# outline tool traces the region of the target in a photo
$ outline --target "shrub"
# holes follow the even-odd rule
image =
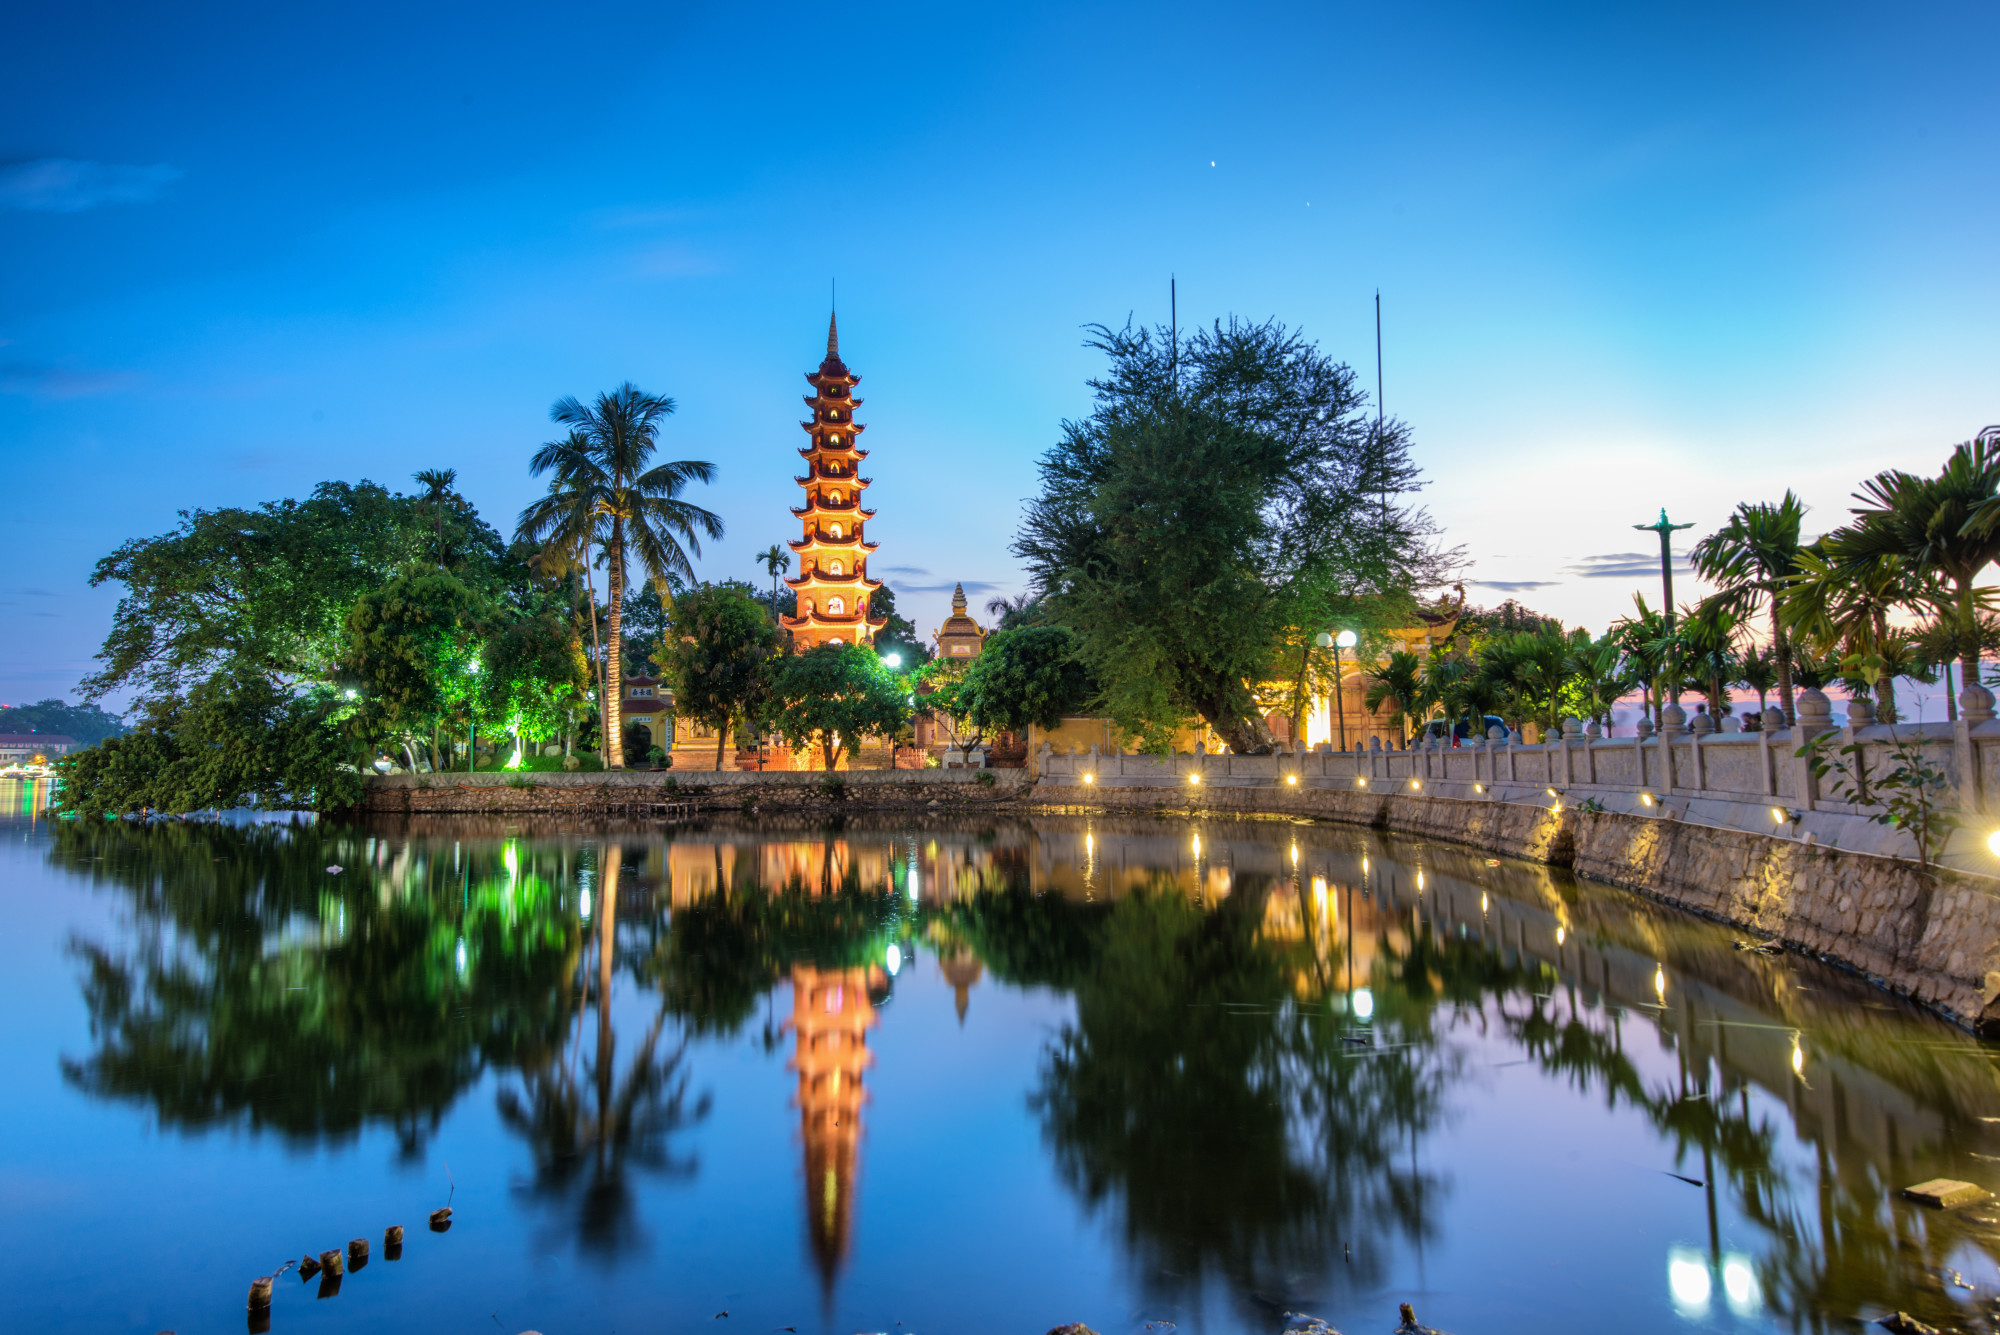
[[[995,776],[989,771],[981,770],[976,775],[974,781],[985,787],[993,787],[996,782]]]

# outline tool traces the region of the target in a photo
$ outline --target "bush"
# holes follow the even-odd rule
[[[829,773],[822,785],[825,795],[829,800],[838,801],[844,800],[847,796],[847,787],[845,781],[835,773]]]
[[[990,788],[994,786],[996,782],[995,776],[989,771],[981,770],[975,776],[975,781],[982,786]]]

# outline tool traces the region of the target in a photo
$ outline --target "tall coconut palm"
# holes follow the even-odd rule
[[[516,534],[531,543],[566,534],[572,541],[594,532],[601,546],[609,581],[604,690],[601,705],[607,767],[622,768],[621,717],[621,607],[634,566],[664,592],[669,575],[694,582],[689,553],[700,556],[698,533],[715,540],[724,533],[721,517],[680,497],[690,482],[711,482],[716,470],[711,462],[687,460],[652,465],[661,420],[675,410],[672,398],[647,394],[628,382],[587,405],[569,396],[551,406],[551,419],[571,430],[566,438],[543,445],[530,460],[532,475],[554,474],[550,493],[521,512]]]
[[[426,489],[418,502],[420,509],[428,509],[433,517],[437,544],[437,561],[441,568],[444,564],[444,549],[442,533],[442,521],[444,509],[451,496],[456,477],[456,469],[429,469],[414,473],[412,478]]]
[[[777,582],[780,575],[789,570],[791,563],[791,555],[777,543],[773,543],[765,551],[758,553],[755,559],[763,565],[772,581],[771,610],[773,621],[777,620]]]
[[[592,660],[596,664],[598,699],[605,698],[604,653],[601,645],[592,566],[593,549],[597,546],[597,531],[604,527],[602,516],[586,511],[578,516],[579,522],[552,533],[529,559],[530,570],[541,577],[560,580],[572,574],[580,574],[592,633]],[[573,498],[565,499],[563,483],[558,479],[551,482],[547,500],[555,504],[574,503]]]
[[[1611,628],[1619,637],[1620,645],[1642,695],[1642,717],[1650,717],[1656,726],[1661,722],[1659,710],[1672,689],[1666,679],[1671,661],[1665,619],[1661,613],[1649,607],[1642,595],[1634,594],[1635,615],[1621,619]]]
[[[1697,573],[1717,587],[1717,596],[1729,600],[1740,618],[1747,620],[1761,608],[1768,612],[1781,706],[1788,723],[1796,722],[1787,626],[1781,614],[1799,565],[1804,504],[1788,489],[1780,503],[1740,503],[1722,528],[1694,545],[1690,560]]]
[[[1849,570],[1884,557],[1898,557],[1929,587],[1931,576],[1943,587],[1934,609],[1952,627],[1964,682],[1979,680],[1980,613],[1990,606],[1993,590],[1977,585],[1978,576],[2000,556],[2000,440],[1983,433],[1979,439],[1957,445],[1939,475],[1927,478],[1897,470],[1885,471],[1863,485],[1853,523],[1827,536],[1827,551],[1835,565]]]

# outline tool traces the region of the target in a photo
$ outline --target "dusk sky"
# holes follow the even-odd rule
[[[1984,5],[1104,5],[380,6],[44,6],[12,10],[0,140],[0,462],[6,480],[0,702],[73,694],[107,628],[116,590],[87,588],[92,563],[127,538],[169,530],[179,510],[302,496],[321,480],[369,478],[407,490],[413,470],[440,466],[503,532],[540,488],[525,471],[553,400],[633,382],[678,399],[662,454],[716,461],[720,479],[694,496],[729,523],[697,571],[764,582],[752,553],[792,536],[805,372],[821,359],[831,283],[837,279],[843,355],[861,377],[880,575],[927,637],[960,579],[977,602],[1023,587],[1008,546],[1040,454],[1087,404],[1087,323],[1164,320],[1175,274],[1183,324],[1234,315],[1295,323],[1374,386],[1373,293],[1383,293],[1387,411],[1410,423],[1432,513],[1468,552],[1474,601],[1508,597],[1597,630],[1657,585],[1645,523],[1662,507],[1706,533],[1738,502],[1801,492],[1813,533],[1840,522],[1855,484],[1888,466],[1935,471],[1952,445],[2000,418],[2000,102],[1991,94],[2000,10]]]

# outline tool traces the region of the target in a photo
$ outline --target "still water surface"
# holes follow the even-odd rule
[[[1813,962],[1739,953],[1734,932],[1544,868],[1338,826],[1084,817],[586,828],[519,822],[81,826],[37,818],[32,791],[2,791],[0,1002],[0,1305],[7,1330],[241,1332],[247,1281],[301,1255],[371,1237],[372,1261],[338,1288],[280,1275],[272,1331],[1031,1333],[1077,1318],[1107,1334],[1277,1332],[1296,1308],[1351,1332],[1388,1330],[1400,1300],[1456,1335],[1557,1330],[1849,1330],[1889,1309],[1983,1330],[2000,1289],[2000,1208],[1934,1213],[1898,1200],[1898,1187],[1939,1175],[2000,1186],[2000,1052]],[[403,1257],[383,1257],[382,1227],[409,1226]],[[449,1201],[449,1232],[423,1227]]]

